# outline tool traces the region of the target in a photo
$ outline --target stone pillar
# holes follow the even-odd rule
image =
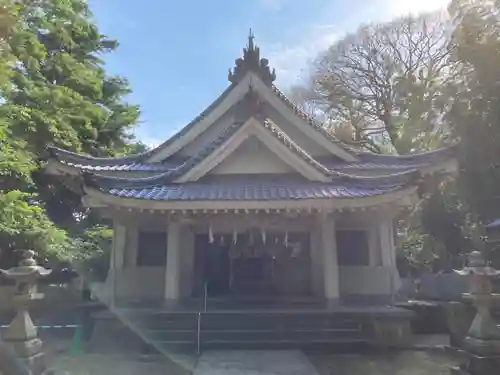
[[[180,277],[181,271],[180,267],[181,265],[180,259],[181,235],[181,227],[179,223],[175,222],[169,222],[168,226],[167,243],[167,254],[165,278],[165,298],[167,301],[174,302],[179,298]]]
[[[324,293],[325,298],[328,304],[334,304],[338,303],[339,297],[339,270],[337,256],[337,248],[336,237],[335,218],[331,215],[325,215],[321,221],[321,237],[323,269]]]

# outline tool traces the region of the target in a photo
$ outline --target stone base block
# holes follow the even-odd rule
[[[471,325],[476,313],[476,308],[470,304],[459,302],[450,302],[444,305],[448,328],[450,335],[450,342],[453,347],[461,347]]]
[[[20,362],[24,364],[27,368],[31,370],[31,374],[36,375],[46,374],[45,373],[46,369],[45,357],[43,353],[39,353],[28,357],[22,358],[18,358]]]
[[[469,357],[469,360],[467,364],[452,368],[451,372],[452,375],[498,375],[500,366],[500,356],[492,357],[483,357],[476,355],[471,354]]]
[[[42,348],[42,342],[40,339],[36,338],[26,341],[16,341],[6,340],[5,343],[15,352],[18,357],[29,357],[41,352]]]
[[[468,336],[464,339],[463,344],[463,348],[468,352],[483,356],[500,356],[500,340],[488,340],[480,339]]]
[[[143,345],[143,341],[138,334],[134,332],[134,327],[130,327],[122,320],[110,312],[106,312],[106,314],[101,314],[97,317],[95,317],[93,332],[86,349],[92,352],[101,352],[114,353],[119,352],[121,353],[126,352],[140,353]]]
[[[44,354],[40,352],[29,356],[21,356],[15,352],[11,346],[7,344],[3,344],[0,348],[0,373],[7,375],[23,375],[27,374],[34,375],[47,375],[50,373],[47,369]]]
[[[372,319],[371,325],[372,343],[377,346],[381,347],[402,348],[410,347],[412,340],[412,335],[410,318],[394,318],[390,319]]]

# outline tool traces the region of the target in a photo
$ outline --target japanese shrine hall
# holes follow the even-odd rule
[[[316,300],[330,306],[345,306],[357,302],[369,305],[390,303],[400,284],[395,259],[394,219],[402,209],[417,202],[422,181],[428,176],[449,172],[455,168],[454,151],[452,146],[425,153],[400,156],[374,154],[343,142],[292,103],[273,83],[276,77],[250,35],[247,46],[229,74],[229,86],[213,103],[176,134],[157,147],[140,154],[120,157],[93,157],[51,147],[47,170],[80,195],[85,206],[97,210],[115,224],[110,270],[105,285],[109,297],[119,301],[166,301],[178,306],[182,301],[207,299],[288,301],[299,300]]]

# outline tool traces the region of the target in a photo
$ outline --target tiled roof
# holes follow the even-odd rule
[[[341,176],[346,173],[356,173],[357,171],[384,170],[391,174],[424,168],[444,162],[454,158],[455,146],[448,147],[420,154],[400,156],[370,154],[364,153],[359,155],[360,162],[345,162],[332,158],[314,158],[301,148],[279,128],[267,119],[264,124],[266,130],[303,159],[326,175]],[[216,140],[195,155],[184,160],[170,158],[162,162],[156,163],[124,162],[118,163],[101,163],[98,158],[88,158],[85,162],[81,160],[75,161],[70,157],[74,154],[67,151],[56,149],[58,154],[66,155],[60,159],[64,164],[69,165],[84,171],[94,172],[111,171],[128,171],[133,172],[138,171],[151,172],[155,175],[143,179],[167,181],[185,172],[198,163],[216,149],[219,145],[227,140],[243,124],[237,123],[225,130]],[[116,178],[121,181],[129,181],[128,177]]]
[[[198,182],[138,188],[126,188],[118,187],[110,189],[106,192],[117,197],[163,201],[203,201],[207,200],[228,201],[279,200],[324,199],[361,198],[375,196],[394,192],[403,188],[406,184],[364,186],[345,182],[317,183],[312,182],[290,183],[269,182],[263,181],[259,182],[250,179],[245,183],[208,183]]]
[[[276,86],[272,85],[272,89],[278,98],[298,116],[304,120],[312,127],[319,132],[328,139],[350,153],[357,155],[360,151],[360,150],[343,142],[336,137],[330,132],[326,130],[324,124],[318,121],[304,112],[291,100],[282,92]]]
[[[130,187],[147,185],[148,186],[169,182],[181,176],[199,163],[212,153],[223,143],[228,139],[238,130],[244,125],[240,122],[235,122],[221,133],[219,135],[216,139],[201,149],[198,153],[191,156],[181,164],[164,172],[155,174],[153,176],[143,177],[124,177],[100,176],[98,180],[107,185],[113,185],[117,184],[122,186],[126,186]]]
[[[232,84],[213,102],[201,113],[179,131],[167,140],[158,146],[152,149],[142,153],[128,156],[118,157],[94,157],[76,153],[55,147],[48,147],[49,153],[53,156],[63,161],[67,164],[83,169],[101,171],[166,171],[174,167],[171,165],[161,163],[147,164],[144,161],[185,134],[192,128],[202,119],[210,114],[229,94],[236,85]],[[325,130],[324,126],[303,112],[289,99],[278,89],[273,84],[272,89],[273,93],[298,115],[314,128],[325,136],[331,141],[339,145],[346,150],[350,152],[358,152],[358,151],[339,140],[329,132]]]
[[[236,131],[242,127],[244,123],[240,122],[236,122],[227,128],[213,141],[200,150],[199,152],[181,163],[176,165],[165,163],[152,163],[148,164],[135,162],[127,164],[111,164],[108,162],[103,164],[95,163],[89,158],[85,165],[82,161],[73,161],[70,157],[69,162],[67,158],[61,161],[65,164],[76,167],[82,170],[95,171],[151,171],[166,172],[161,174],[162,177],[172,179],[180,176],[199,163],[213,152],[223,143],[229,139]],[[270,134],[293,152],[325,175],[331,175],[330,170],[317,161],[306,152],[275,124],[268,120],[265,120],[263,126]]]
[[[146,164],[143,162],[154,154],[185,134],[198,123],[201,119],[205,117],[226,98],[236,85],[230,85],[224,92],[201,113],[179,131],[157,147],[142,153],[123,157],[94,157],[76,153],[55,147],[49,145],[48,150],[51,156],[64,160],[65,164],[76,166],[83,169],[104,171],[109,170],[126,170],[135,171],[158,170],[168,170],[169,166]]]
[[[135,163],[139,163],[145,159],[147,153],[144,153],[127,156],[117,157],[96,157],[80,154],[52,146],[48,146],[47,150],[50,156],[65,162],[67,164],[84,165],[90,167],[124,165],[130,165]]]
[[[331,170],[338,171],[376,170],[402,171],[406,170],[426,168],[434,165],[442,163],[455,157],[456,145],[450,146],[423,153],[397,156],[398,155],[387,155],[367,153],[357,154],[359,161],[355,162],[344,162],[337,159],[328,158],[318,159],[321,163]]]
[[[329,174],[335,174],[335,172],[354,173],[358,171],[385,170],[389,173],[406,171],[424,168],[444,162],[453,158],[454,147],[449,147],[422,154],[403,156],[394,156],[370,154],[360,154],[360,162],[344,162],[334,158],[313,158],[306,153],[302,155],[304,159],[314,165],[318,165],[319,169],[323,172],[325,167]],[[136,162],[120,164],[99,164],[88,162],[84,164],[82,160],[77,163],[65,160],[62,160],[63,163],[85,171],[98,172],[106,171],[153,172],[172,172],[179,169],[187,160],[178,160],[168,159],[160,163],[144,163]],[[285,143],[290,139],[284,133],[277,138]],[[277,129],[272,127],[267,127],[268,130],[272,131],[276,134]]]
[[[160,145],[149,151],[149,155],[152,155],[172,143],[179,138],[188,132],[192,128],[202,119],[210,114],[229,94],[236,85],[232,84],[227,87],[225,91],[201,113],[176,133]]]
[[[264,121],[264,128],[268,130],[270,134],[297,155],[321,172],[326,175],[330,175],[331,171],[312,157],[312,156],[305,151],[274,123],[268,119]]]

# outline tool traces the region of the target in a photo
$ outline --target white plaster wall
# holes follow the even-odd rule
[[[242,143],[238,149],[236,150],[211,171],[210,174],[268,174],[273,173],[280,174],[297,172],[283,161],[263,144],[255,137],[251,137]]]
[[[392,268],[379,266],[341,266],[339,269],[339,287],[341,295],[391,295],[391,286]]]
[[[113,297],[113,290],[116,286],[116,295],[117,300],[125,300],[127,301],[163,298],[164,292],[165,267],[128,267],[110,273],[102,289],[96,292],[99,298],[105,301],[112,301]],[[114,275],[116,275],[116,284],[113,280]]]

